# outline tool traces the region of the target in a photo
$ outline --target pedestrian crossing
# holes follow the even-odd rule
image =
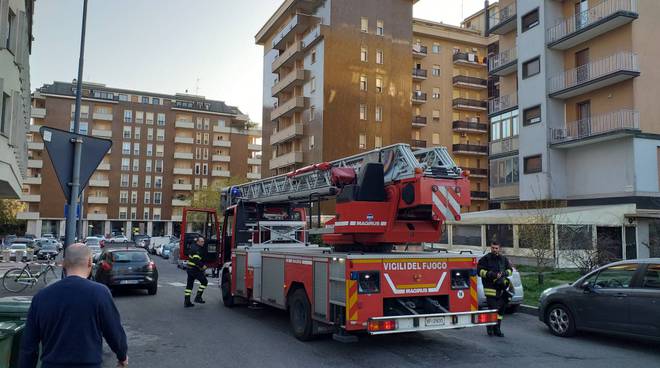
[[[166,283],[159,283],[158,286],[161,287],[167,286],[180,288],[184,288],[187,284],[180,282],[168,282]],[[208,286],[219,286],[219,283],[216,281],[212,281],[208,280]],[[196,282],[197,286],[198,285],[200,283]]]

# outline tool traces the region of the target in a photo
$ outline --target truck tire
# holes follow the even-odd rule
[[[299,288],[292,293],[289,300],[289,306],[290,322],[293,333],[296,338],[302,341],[307,341],[311,339],[313,335],[313,327],[311,315],[311,308],[305,290],[301,288]]]
[[[223,305],[229,308],[233,307],[235,304],[233,295],[231,295],[231,277],[228,272],[222,272],[221,287]]]

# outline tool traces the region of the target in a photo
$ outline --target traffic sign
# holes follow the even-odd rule
[[[81,216],[81,207],[80,202],[76,207],[76,219],[78,219],[79,220]],[[68,217],[68,213],[69,205],[70,204],[66,203],[64,205],[64,217],[66,218]]]
[[[72,171],[74,151],[74,146],[73,142],[78,139],[82,140],[82,150],[80,170],[80,191],[75,195],[79,196],[82,191],[86,186],[89,179],[111,147],[113,141],[106,139],[98,138],[66,131],[49,127],[42,126],[39,131],[41,135],[66,199],[68,203],[71,196]]]

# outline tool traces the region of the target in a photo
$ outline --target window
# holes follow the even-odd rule
[[[360,120],[367,120],[367,105],[365,104],[360,104]]]
[[[133,146],[133,155],[138,156],[140,153],[140,144],[138,143],[134,143]]]
[[[481,247],[481,238],[482,238],[480,225],[453,225],[452,242],[457,245],[477,246]]]
[[[557,241],[558,248],[564,250],[578,250],[593,249],[593,240],[592,236],[593,228],[589,225],[557,225],[558,238]]]
[[[162,204],[162,193],[160,192],[154,192],[154,194],[153,203],[158,205]],[[157,219],[155,218],[156,214],[156,207],[154,210],[154,219]]]
[[[377,148],[381,148],[382,146],[382,137],[380,136],[375,136],[374,147]]]
[[[135,127],[134,130],[134,139],[139,140],[141,137],[141,127]]]
[[[147,140],[153,140],[153,128],[147,128]]]
[[[440,76],[440,66],[438,65],[433,65],[432,68],[432,75],[435,76]]]
[[[125,207],[119,207],[119,219],[127,219],[127,208]]]
[[[200,179],[195,177],[193,186],[194,190],[199,190],[200,188]]]
[[[127,123],[131,123],[132,121],[132,110],[124,110],[124,122]]]
[[[154,179],[154,188],[157,189],[162,189],[163,184],[163,180],[161,176],[155,176]]]
[[[486,226],[486,233],[488,242],[495,241],[499,242],[502,247],[513,247],[513,225],[509,224],[490,224]]]
[[[141,101],[144,104],[148,104],[149,102],[149,98],[146,96],[142,96]]]
[[[135,114],[135,122],[140,124],[144,122],[144,113],[141,111],[136,111]]]
[[[152,177],[150,176],[145,176],[145,179],[144,186],[146,189],[150,189],[152,184]]]
[[[143,218],[144,220],[148,220],[150,217],[150,209],[148,208],[144,208]],[[145,193],[145,195],[147,194],[149,193]],[[146,201],[146,196],[145,199]]]
[[[310,81],[310,88],[311,92],[314,92],[316,89],[316,78],[314,77],[312,77]]]
[[[440,143],[440,137],[438,133],[433,133],[432,136],[432,144],[435,145],[439,145]]]
[[[382,122],[383,116],[383,107],[379,105],[375,107],[375,120],[378,122]]]
[[[366,33],[368,32],[368,18],[364,17],[361,17],[361,32]]]
[[[525,157],[524,160],[524,173],[527,174],[537,173],[542,171],[542,156],[540,155],[536,155],[534,156]]]
[[[432,98],[435,99],[439,99],[440,97],[440,88],[436,87],[435,86],[432,90]]]
[[[163,157],[164,155],[164,145],[159,144],[157,145],[156,146],[156,156],[159,157]]]
[[[367,80],[367,76],[363,75],[360,78],[360,91],[367,91],[367,87],[368,83]]]
[[[384,55],[383,50],[377,50],[376,55],[376,64],[384,64]]]
[[[131,127],[123,127],[123,138],[126,139],[131,139],[132,131]]]
[[[195,137],[195,143],[199,145],[200,143],[201,145],[202,139],[202,133],[200,132],[196,132]]]
[[[152,104],[157,105],[161,104],[160,103],[160,99],[158,98],[153,97],[152,100]]]
[[[137,208],[133,207],[131,207],[130,210],[130,218],[133,220],[137,219]]]
[[[537,57],[533,59],[524,63],[523,64],[523,79],[526,79],[531,77],[540,73],[540,59],[541,58]]]
[[[88,130],[88,122],[84,122],[80,121],[79,124],[78,133],[80,134],[87,135],[89,131]],[[74,132],[74,123],[72,120],[70,123],[70,127],[69,131],[72,132]]]
[[[441,46],[437,43],[434,43],[432,46],[432,53],[439,54],[441,50]]]
[[[362,149],[366,149],[366,135],[364,134],[360,134],[359,137],[359,148]]]
[[[523,123],[525,126],[535,124],[541,122],[541,105],[533,107],[528,108],[523,111]]]
[[[129,175],[127,174],[121,174],[120,179],[120,186],[123,187],[128,187],[129,185]]]
[[[124,94],[118,94],[118,100],[121,101],[128,101],[128,95]]]
[[[384,21],[382,20],[377,20],[376,31],[376,35],[380,36],[384,36]]]
[[[128,191],[120,191],[120,201],[118,201],[122,204],[127,204],[128,202]]]
[[[196,119],[196,129],[201,130],[202,130],[203,126],[203,119],[199,117],[197,118]]]
[[[378,93],[382,93],[383,91],[383,80],[381,77],[377,77],[376,80],[376,92]]]
[[[618,289],[631,287],[630,286],[632,279],[636,272],[638,266],[635,264],[623,264],[625,265],[620,265],[609,267],[600,271],[594,280],[589,282],[592,287],[598,289],[606,288],[607,289]]]
[[[131,204],[137,204],[138,200],[138,192],[136,191],[132,191],[131,194]]]
[[[121,165],[121,170],[124,171],[129,171],[130,161],[130,159],[128,158],[122,158]]]
[[[311,53],[311,64],[315,64],[316,62],[316,49],[313,49]]]
[[[642,283],[642,288],[656,289],[660,289],[660,264],[650,264],[647,266],[647,270],[644,276]]]
[[[543,249],[551,249],[552,228],[551,225],[543,224],[518,224],[519,234],[519,248],[529,248],[542,250]]]
[[[137,188],[139,185],[139,176],[137,175],[132,175],[131,180],[131,185],[133,188]]]
[[[522,27],[522,31],[523,33],[532,28],[538,25],[539,25],[539,10],[538,8],[523,16],[521,20]]]
[[[514,184],[519,182],[519,171],[518,156],[517,156],[500,159],[490,161],[490,166],[491,186],[502,186]]]
[[[208,160],[209,156],[209,150],[208,148],[204,148],[203,150],[202,148],[202,157],[204,160]]]
[[[433,110],[432,113],[432,119],[435,121],[439,121],[440,119],[440,111],[438,110]]]
[[[208,175],[208,164],[206,163],[205,162],[202,166],[202,174],[204,175]]]
[[[123,142],[122,145],[122,154],[125,155],[130,155],[131,151],[131,143],[129,142]]]
[[[150,143],[146,145],[146,155],[148,156],[152,156],[153,154],[153,144]]]
[[[203,143],[204,145],[208,145],[210,141],[210,137],[209,133],[204,133],[203,136]]]
[[[152,170],[152,161],[151,159],[147,159],[146,161],[145,159],[145,171],[147,172],[151,172]]]
[[[139,171],[139,159],[135,159],[135,157],[132,161],[132,170],[135,172]]]
[[[313,121],[315,118],[315,113],[316,109],[315,106],[311,106],[309,112],[309,121]]]
[[[144,196],[143,203],[146,204],[150,204],[151,196],[151,192],[144,192]],[[144,210],[148,212],[148,210],[146,209]]]
[[[157,125],[162,126],[166,125],[165,124],[165,114],[163,113],[158,113],[157,116]]]
[[[204,118],[203,120],[204,130],[209,130],[210,128],[210,118]]]
[[[309,149],[312,150],[314,148],[315,144],[315,135],[314,137],[313,135],[309,137]]]
[[[153,220],[161,220],[161,209],[159,208],[154,208],[153,211]],[[159,203],[157,204],[160,204],[160,200],[159,198]],[[155,204],[155,199],[154,202]]]
[[[165,135],[165,130],[163,129],[157,129],[157,133],[156,140],[159,141],[164,141]]]
[[[362,46],[361,49],[360,56],[360,60],[363,62],[368,62],[368,50],[366,46]]]
[[[11,102],[9,94],[3,93],[2,96],[2,113],[0,117],[0,133],[5,134],[9,134],[10,120],[9,122],[10,116]]]
[[[200,175],[201,170],[201,166],[200,163],[195,163],[194,168],[194,174],[196,175]]]

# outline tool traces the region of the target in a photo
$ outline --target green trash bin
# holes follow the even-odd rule
[[[17,367],[18,363],[21,334],[25,326],[25,321],[4,321],[0,323],[0,368],[6,368]]]
[[[0,322],[5,321],[15,321],[26,320],[29,308],[31,304],[32,297],[28,296],[10,296],[0,298]]]

